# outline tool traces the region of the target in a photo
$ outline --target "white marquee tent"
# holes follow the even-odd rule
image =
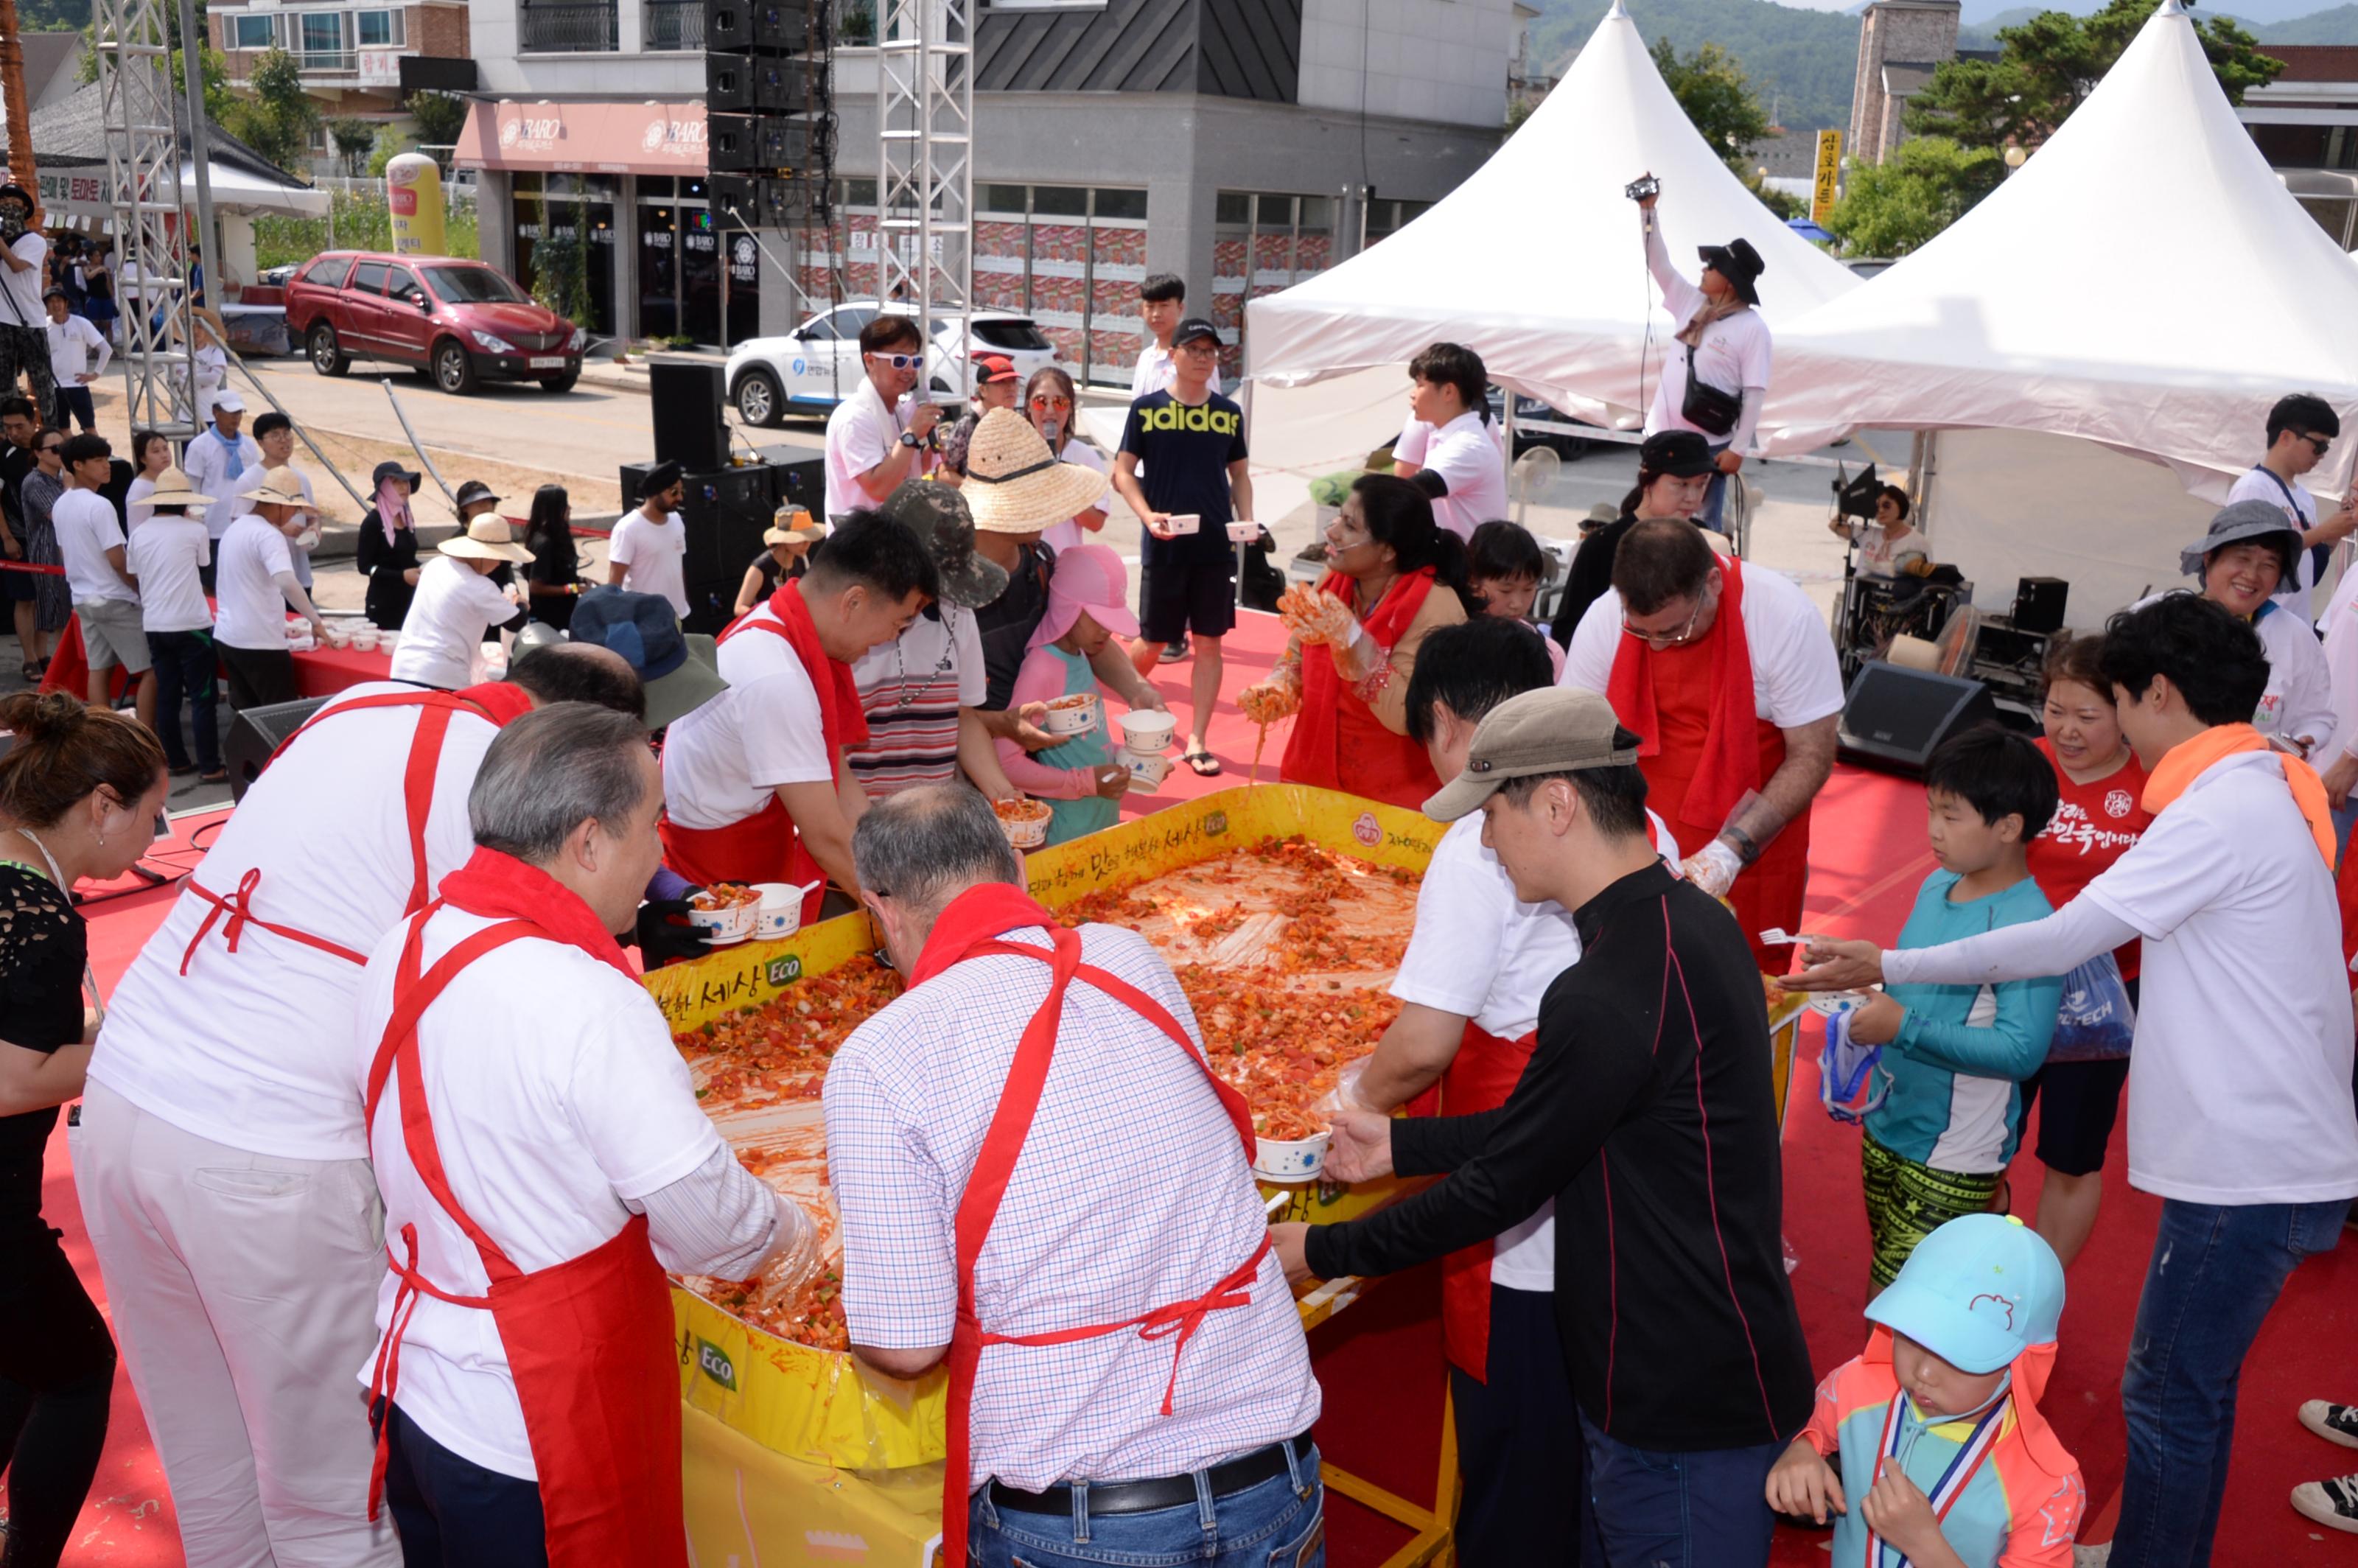
[[[1379,386],[1384,416],[1334,449],[1363,451],[1396,430],[1403,401],[1400,368],[1430,342],[1445,338],[1476,349],[1495,381],[1596,423],[1634,426],[1643,414],[1672,330],[1644,265],[1639,217],[1622,188],[1649,169],[1663,181],[1659,210],[1672,261],[1692,277],[1698,273],[1697,246],[1747,237],[1768,263],[1760,286],[1763,313],[1773,324],[1791,319],[1857,287],[1851,273],[1796,235],[1756,200],[1693,127],[1661,80],[1628,13],[1617,0],[1570,71],[1525,124],[1467,181],[1399,232],[1313,279],[1247,305],[1247,371],[1256,384],[1256,426],[1278,406],[1286,421],[1366,409],[1344,386],[1321,398],[1266,395],[1358,371],[1376,373],[1351,381]]]
[[[1846,427],[1941,428],[1925,503],[1936,553],[1963,568],[1984,609],[2004,607],[2019,575],[2061,575],[2072,582],[2071,622],[2090,627],[2144,588],[2177,581],[2176,551],[2195,536],[2231,481],[2259,457],[2267,407],[2287,391],[2314,391],[2358,427],[2358,267],[2286,191],[2228,104],[2179,0],[2168,0],[2072,117],[2002,188],[1922,250],[1844,297],[1779,327],[1775,379],[1762,432],[1770,452],[1804,450]],[[2352,453],[2344,444],[2310,480],[2312,488],[2337,492],[2350,483]]]

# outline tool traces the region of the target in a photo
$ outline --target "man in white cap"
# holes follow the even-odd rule
[[[511,524],[499,515],[484,514],[470,519],[464,534],[442,543],[438,557],[425,564],[390,671],[394,680],[450,691],[471,683],[487,629],[520,630],[528,617],[517,589],[495,587],[491,575],[502,566],[529,564],[534,555],[514,540]]]
[[[233,702],[239,710],[293,700],[298,696],[292,656],[287,645],[286,611],[289,606],[310,622],[314,636],[324,638],[325,623],[295,575],[290,543],[306,530],[308,510],[291,470],[269,470],[260,485],[242,497],[256,503],[253,512],[232,524],[216,548],[217,617],[214,640],[228,675]],[[192,455],[210,438],[189,443]]]
[[[236,501],[254,486],[236,484],[236,479],[261,461],[261,448],[241,429],[245,408],[241,396],[232,390],[218,394],[212,404],[211,423],[188,443],[181,466],[193,489],[216,498],[204,514],[209,536],[215,542],[218,570],[218,546],[236,515]]]
[[[373,682],[341,694],[262,773],[114,992],[95,1049],[75,1159],[76,1189],[112,1301],[113,1326],[174,1495],[182,1548],[191,1568],[294,1563],[391,1568],[400,1561],[392,1526],[365,1520],[372,1447],[366,1411],[350,1379],[376,1340],[373,1309],[387,1262],[354,1060],[362,965],[373,946],[473,852],[466,798],[499,726],[536,706],[579,701],[639,715],[651,697],[627,660],[606,649],[565,644],[519,658],[506,681],[452,695]]]

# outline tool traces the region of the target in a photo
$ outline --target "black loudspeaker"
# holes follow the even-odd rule
[[[708,108],[712,113],[752,113],[796,114],[820,106],[827,97],[824,76],[814,76],[810,63],[798,59],[740,54],[711,53],[707,55]]]
[[[793,463],[771,465],[775,480],[775,504],[798,506],[824,527],[825,462],[823,459],[813,459]]]
[[[772,524],[777,495],[776,470],[765,463],[688,474],[682,516],[687,537],[682,574],[691,610],[682,624],[690,632],[716,633],[726,624],[747,568],[763,547],[761,535]]]
[[[2069,585],[2064,579],[2047,577],[2027,577],[2019,579],[2011,620],[2017,629],[2026,632],[2053,633],[2063,628]]]
[[[729,442],[722,412],[724,398],[723,366],[709,362],[656,359],[648,362],[655,460],[677,462],[692,473],[719,470],[729,466]]]
[[[708,151],[709,168],[718,171],[747,173],[802,168],[817,156],[824,157],[826,128],[813,120],[769,115],[712,114],[708,121]]]
[[[222,741],[222,758],[229,774],[233,801],[241,801],[277,748],[332,698],[322,697],[237,711]]]
[[[1838,753],[1843,759],[1920,777],[1931,752],[1949,734],[1998,719],[1995,702],[1984,682],[1912,669],[1882,662],[1864,664],[1851,684],[1838,728]]]
[[[811,47],[815,18],[806,0],[706,0],[706,44],[708,50],[735,52],[758,49],[799,50]]]

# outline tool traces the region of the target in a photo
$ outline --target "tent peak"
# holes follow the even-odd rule
[[[2158,16],[2186,17],[2188,14],[2180,0],[2163,0],[2155,15]]]
[[[1616,19],[1629,20],[1630,16],[1623,0],[1613,0],[1604,19],[1607,21]]]

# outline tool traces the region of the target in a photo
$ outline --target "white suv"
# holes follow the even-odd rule
[[[857,341],[860,331],[881,312],[877,301],[849,301],[812,317],[788,336],[754,339],[737,346],[726,362],[727,395],[747,426],[775,426],[790,407],[827,411],[855,391],[864,373]],[[929,335],[929,389],[956,394],[965,384],[967,355],[986,352],[1008,355],[1022,378],[1055,362],[1055,347],[1029,317],[1002,310],[977,310],[970,315],[966,344],[959,344],[953,322],[936,319]]]

